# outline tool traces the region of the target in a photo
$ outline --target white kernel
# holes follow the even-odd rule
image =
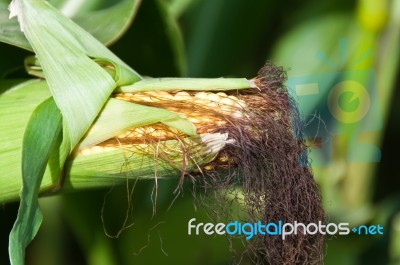
[[[207,107],[215,110],[218,110],[219,106],[217,102],[214,102],[212,101],[207,103]]]
[[[243,118],[243,113],[239,111],[235,111],[232,116],[236,118]]]
[[[155,94],[156,97],[164,99],[172,99],[174,98],[173,95],[172,95],[169,93],[165,91],[157,91]]]
[[[233,112],[234,108],[232,105],[221,105],[220,108],[221,113],[226,114],[231,114]]]
[[[105,153],[106,152],[117,150],[117,148],[110,146],[105,146],[104,149]]]
[[[235,107],[236,106],[242,108],[243,108],[247,105],[246,104],[244,100],[240,100],[236,101]]]
[[[192,117],[187,118],[193,123],[198,123],[201,121],[199,119]]]
[[[206,104],[210,102],[209,101],[204,99],[199,98],[195,98],[194,101],[195,104],[200,105],[208,105]]]
[[[219,102],[221,98],[216,94],[212,93],[210,93],[207,97],[208,100],[216,102]]]
[[[202,122],[209,123],[213,122],[213,119],[210,117],[208,116],[204,116],[206,117],[202,117]]]
[[[207,99],[207,93],[205,92],[200,92],[195,94],[195,98],[203,99]]]
[[[158,130],[151,133],[152,136],[157,138],[157,137],[159,138],[164,137],[166,136],[166,132],[164,131]]]
[[[179,92],[174,96],[174,100],[190,100],[191,98],[191,96],[186,92]]]
[[[117,136],[117,138],[122,138],[129,137],[129,136],[131,133],[131,131],[127,131]]]
[[[138,94],[134,96],[135,101],[136,100],[140,100],[146,102],[153,102],[153,101],[148,95],[144,94]]]
[[[104,151],[104,148],[100,146],[95,146],[91,148],[92,153],[100,153]]]
[[[238,98],[234,96],[230,95],[232,96],[228,96],[228,98],[229,98],[236,102],[237,100],[238,102]]]
[[[235,101],[229,98],[222,98],[219,102],[220,104],[233,106],[235,103]]]
[[[80,154],[83,155],[90,155],[92,153],[90,148],[86,148],[88,149],[84,149],[80,151]]]

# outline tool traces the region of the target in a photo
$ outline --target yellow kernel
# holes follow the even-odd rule
[[[129,101],[130,98],[125,96],[126,95],[122,95],[120,94],[114,97],[117,99],[122,100],[128,101],[127,100]]]
[[[204,165],[204,170],[209,171],[213,170],[215,168],[211,165],[206,165],[205,167]]]
[[[228,161],[228,157],[224,155],[224,156],[219,157],[219,160],[222,162],[227,162]]]
[[[226,122],[224,121],[217,121],[217,126],[222,126],[226,124]]]

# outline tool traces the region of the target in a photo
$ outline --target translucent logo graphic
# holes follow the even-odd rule
[[[244,235],[247,241],[256,236],[277,236],[284,240],[291,236],[295,236],[299,234],[308,235],[314,235],[318,233],[325,235],[349,235],[352,231],[354,235],[367,235],[376,236],[383,235],[384,228],[380,224],[367,226],[365,225],[354,226],[351,228],[350,223],[344,222],[336,224],[337,223],[330,223],[326,224],[321,221],[317,223],[309,223],[305,224],[300,222],[286,223],[280,220],[277,222],[264,223],[260,221],[252,223],[246,222],[241,222],[236,220],[228,223],[196,223],[196,218],[191,218],[188,222],[188,235],[201,235],[199,234],[212,235]]]
[[[344,150],[347,162],[380,162],[381,154],[379,148],[371,143],[366,135],[381,130],[382,125],[380,114],[376,76],[374,69],[368,69],[344,71],[336,71],[344,66],[347,50],[347,40],[342,38],[339,42],[340,56],[340,63],[336,63],[321,52],[316,52],[316,58],[332,68],[332,72],[316,75],[290,77],[287,82],[288,90],[297,101],[306,126],[305,138],[313,140],[314,147],[319,149],[319,156],[313,160],[313,166],[322,166],[331,163],[333,140],[341,138],[348,150]],[[368,50],[355,59],[350,65],[356,65],[371,56],[370,51]]]

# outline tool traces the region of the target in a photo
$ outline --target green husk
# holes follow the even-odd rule
[[[22,143],[23,135],[30,116],[34,109],[43,101],[51,96],[50,92],[46,87],[45,83],[36,80],[32,80],[23,83],[1,94],[0,99],[0,120],[1,124],[0,137],[1,148],[0,157],[0,185],[1,189],[0,196],[0,201],[14,200],[18,198],[18,194],[22,184],[21,171]],[[42,185],[44,189],[52,185],[52,180],[48,176],[43,178]]]
[[[162,109],[135,104],[111,98],[109,99],[104,108],[84,139],[82,141],[79,146],[80,149],[92,146],[118,135],[134,127],[139,127],[152,124],[159,122],[163,122],[169,124],[176,120],[182,123],[175,126],[173,126],[189,135],[195,135],[195,128],[190,121],[166,110]]]
[[[86,155],[81,155],[79,152],[120,134],[134,127],[139,127],[160,122],[192,137],[187,140],[192,142],[187,145],[195,145],[196,141],[202,141],[196,135],[194,126],[188,120],[166,110],[162,109],[135,104],[111,98],[107,103],[85,137],[78,145],[75,152],[70,156],[64,170],[63,165],[67,146],[62,146],[59,152],[60,162],[56,159],[51,160],[43,177],[40,188],[41,193],[52,190],[60,184],[62,174],[65,179],[61,192],[66,192],[78,189],[88,189],[103,186],[109,186],[123,181],[127,179],[146,178],[158,178],[179,177],[181,173],[179,167],[182,161],[182,152],[176,140],[170,140],[163,143],[164,148],[170,146],[170,159],[174,161],[175,167],[161,159],[156,159],[154,149],[147,149],[146,153],[140,152],[136,149],[124,148]],[[46,82],[42,80],[31,80],[22,83],[6,91],[0,95],[0,120],[2,128],[0,135],[0,185],[2,192],[0,192],[0,202],[16,200],[22,185],[21,172],[20,168],[23,142],[23,135],[30,116],[34,109],[42,102],[52,96]],[[206,151],[203,145],[203,149],[192,150],[193,156],[188,166],[187,171],[198,167],[193,163],[194,159],[199,165],[207,163],[214,157],[215,153]]]
[[[125,86],[122,86],[116,89],[117,92],[140,92],[158,90],[162,91],[179,90],[186,90],[205,91],[209,90],[216,91],[224,91],[245,89],[247,88],[254,87],[253,83],[247,79],[243,78],[147,78],[133,84]]]
[[[18,17],[21,28],[37,56],[55,101],[63,116],[64,135],[70,139],[72,150],[85,133],[112,92],[117,86],[130,84],[141,79],[140,76],[111,52],[102,44],[91,35],[69,19],[63,16],[60,12],[45,1],[15,0],[10,6],[11,14]],[[107,65],[114,70],[112,76],[95,62],[92,58],[101,61],[103,65]]]
[[[65,171],[67,176],[62,191],[67,192],[72,190],[111,186],[116,184],[125,182],[128,179],[135,179],[176,178],[181,176],[183,170],[190,172],[199,166],[211,161],[215,158],[216,152],[210,152],[206,145],[200,145],[191,152],[191,158],[185,168],[181,168],[183,159],[183,156],[180,144],[177,140],[169,140],[162,143],[160,152],[153,146],[144,144],[140,145],[143,150],[139,151],[138,147],[124,148],[86,155],[80,155],[74,156],[67,165]],[[197,144],[200,139],[192,138],[185,138],[186,145],[192,145]],[[158,152],[168,153],[169,162],[158,157]]]

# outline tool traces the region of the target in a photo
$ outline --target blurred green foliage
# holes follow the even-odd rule
[[[349,79],[348,71],[371,69],[376,75],[376,93],[370,97],[379,102],[379,116],[383,126],[373,131],[362,132],[363,122],[351,127],[333,120],[321,120],[321,129],[326,124],[334,131],[346,132],[333,138],[330,156],[326,163],[314,167],[315,176],[320,186],[329,221],[355,224],[381,224],[384,228],[384,236],[338,236],[327,239],[325,264],[400,264],[400,181],[397,165],[399,159],[400,105],[395,102],[400,97],[399,68],[400,0],[365,1],[353,1],[336,0],[322,1],[311,0],[301,1],[289,0],[285,2],[258,0],[143,0],[133,24],[111,48],[118,56],[141,74],[157,77],[165,76],[217,77],[222,76],[253,77],[266,60],[270,59],[288,69],[289,82],[294,77],[310,77],[329,74],[321,91],[329,91],[338,81]],[[126,187],[116,187],[110,190],[89,191],[41,199],[41,204],[44,215],[44,222],[38,236],[28,250],[28,264],[230,264],[232,260],[228,242],[222,237],[187,236],[187,221],[193,217],[205,221],[209,220],[204,210],[195,208],[189,187],[175,201],[173,192],[178,182],[171,180],[158,183],[157,215],[153,216],[153,204],[151,200],[153,181],[137,182],[130,206]],[[30,53],[0,42],[0,68],[1,86],[6,88],[13,79],[28,78],[23,69],[23,59]],[[17,204],[3,205],[0,214],[1,231],[0,264],[7,264],[7,236],[16,217]],[[299,106],[306,119],[327,104],[327,94],[320,93],[312,103]],[[380,150],[381,162],[356,162],[348,159],[348,153],[369,158],[376,149]],[[107,238],[102,225],[114,236],[123,225],[127,209],[133,209],[128,214],[128,224],[135,223],[116,239]],[[366,149],[353,144],[352,136],[377,148]],[[313,147],[312,158],[316,160],[328,155],[322,150]],[[87,4],[80,11],[81,17],[86,11],[104,8],[101,4],[91,6]],[[358,65],[353,64],[367,49],[371,52]],[[345,55],[340,46],[341,40],[346,39]],[[242,264],[252,264],[245,259]],[[329,65],[328,61],[334,62],[336,66]],[[359,82],[371,82],[366,79]]]

